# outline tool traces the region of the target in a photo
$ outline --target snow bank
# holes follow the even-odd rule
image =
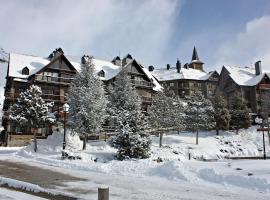
[[[45,189],[37,185],[25,182],[12,179],[3,177],[0,177],[0,185],[2,185],[6,184],[10,187],[11,187],[24,190],[33,192],[37,193],[40,192],[48,192]]]
[[[63,135],[65,135],[61,132],[53,132],[53,134],[48,136],[46,140],[38,140],[38,153],[41,154],[49,154],[56,153],[60,154],[61,150],[62,152],[63,144]],[[67,131],[66,138],[66,150],[71,152],[75,152],[82,148],[82,141],[80,141],[80,139],[78,135],[73,135],[69,132],[71,131]],[[33,143],[28,146],[22,149],[18,153],[18,154],[27,155],[32,155],[33,152],[34,154],[34,145]]]
[[[145,174],[152,176],[157,176],[165,178],[172,180],[182,180],[187,181],[189,180],[190,174],[183,162],[177,161],[171,161],[163,163],[161,165],[151,170],[147,173]]]
[[[270,192],[270,182],[269,182],[265,179],[260,178],[256,178],[248,176],[235,175],[229,174],[231,175],[227,175],[220,173],[217,172],[213,169],[206,168],[199,171],[198,176],[204,180],[209,181],[207,182],[212,182],[225,185],[228,184],[232,185],[249,189],[252,189],[264,192]]]

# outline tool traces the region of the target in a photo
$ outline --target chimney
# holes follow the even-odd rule
[[[154,70],[154,67],[152,65],[148,67],[148,69],[150,72]]]
[[[170,68],[170,64],[167,64],[167,70],[171,69]]]
[[[180,73],[181,65],[180,61],[179,60],[178,58],[176,64],[177,73]]]
[[[255,64],[255,74],[258,75],[262,74],[262,72],[261,61],[257,61]]]

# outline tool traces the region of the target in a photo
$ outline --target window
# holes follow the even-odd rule
[[[25,75],[29,75],[29,68],[28,67],[24,67],[22,70],[22,74]]]
[[[105,73],[102,69],[98,74],[99,77],[105,77]]]

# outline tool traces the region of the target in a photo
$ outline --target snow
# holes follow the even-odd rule
[[[18,189],[22,189],[27,191],[31,191],[36,193],[41,192],[46,192],[46,190],[45,189],[40,187],[40,186],[25,182],[3,177],[0,176],[0,186],[6,184],[10,187]]]
[[[51,61],[47,58],[40,57],[36,56],[28,55],[24,54],[10,53],[9,68],[9,74],[7,74],[11,77],[23,78],[27,78],[31,75],[35,74],[36,73],[50,62]],[[27,66],[29,70],[29,75],[23,75],[22,73],[22,69]]]
[[[255,72],[255,68],[247,67],[238,67],[228,66],[224,66],[228,71],[230,73],[230,77],[239,85],[244,86],[252,86],[256,85],[261,81],[264,76],[269,76],[268,73],[263,73],[259,75],[256,75]]]
[[[54,133],[45,140],[38,141],[38,152],[34,153],[33,146],[14,149],[10,147],[5,151],[3,147],[0,150],[0,159],[8,159],[14,161],[18,161],[64,172],[88,179],[86,182],[74,182],[66,183],[66,187],[97,190],[97,187],[101,185],[108,185],[113,199],[177,199],[181,198],[196,199],[268,199],[270,196],[270,177],[269,170],[270,160],[229,160],[224,158],[231,156],[262,156],[262,133],[257,133],[256,127],[252,127],[246,130],[240,130],[238,135],[231,131],[220,132],[220,136],[216,136],[214,132],[200,132],[199,145],[195,145],[195,134],[188,132],[178,134],[172,133],[164,135],[163,142],[164,147],[159,148],[159,138],[154,135],[151,150],[152,154],[149,159],[135,159],[119,161],[114,158],[116,154],[116,150],[103,141],[88,143],[86,151],[81,151],[82,143],[77,136],[72,136],[68,131],[67,138],[67,152],[74,155],[80,155],[83,160],[61,160],[61,150],[63,138],[63,133]],[[96,198],[93,193],[75,193],[79,197],[87,199]],[[268,139],[266,136],[266,150],[269,155],[270,149]],[[217,159],[217,161],[208,162],[200,161],[204,159]],[[189,152],[191,155],[191,160],[187,160]],[[158,158],[162,158],[162,162],[157,162]],[[65,188],[58,188],[60,192]]]
[[[45,200],[45,199],[40,197],[34,196],[21,192],[11,190],[3,188],[0,188],[0,199],[3,200]]]
[[[165,81],[182,79],[199,80],[206,80],[211,76],[213,72],[206,73],[206,72],[199,70],[190,68],[186,69],[187,68],[181,68],[179,73],[178,73],[176,68],[170,68],[169,70],[165,69],[156,69],[152,71],[152,74],[160,81]]]

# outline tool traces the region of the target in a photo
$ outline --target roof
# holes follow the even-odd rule
[[[266,74],[269,77],[270,74],[266,72],[262,73],[263,74],[257,75],[255,73],[255,68],[249,67],[239,67],[227,66],[223,66],[230,74],[230,76],[234,81],[237,84],[241,86],[253,86],[258,84]]]
[[[25,79],[41,70],[41,69],[47,65],[51,62],[50,59],[42,57],[35,56],[29,55],[24,54],[10,53],[9,68],[9,72],[8,76],[17,78],[17,80],[20,80]],[[93,63],[95,67],[95,70],[94,70],[96,74],[102,70],[105,72],[105,77],[100,77],[101,80],[109,80],[116,76],[122,69],[122,67],[120,66],[114,65],[112,62],[93,58]],[[81,57],[77,56],[64,55],[73,66],[78,72],[81,70]],[[153,80],[154,86],[155,84],[154,90],[160,90],[161,86],[159,84],[148,70],[142,67],[144,69],[143,70],[150,80]],[[29,70],[29,75],[23,75],[22,73],[22,69],[27,66]]]
[[[180,80],[179,79],[198,80],[207,80],[213,73],[214,72],[209,72],[209,73],[199,70],[191,68],[185,69],[187,68],[182,68],[180,69],[180,73],[178,73],[176,68],[170,68],[169,70],[165,69],[157,69],[151,72],[159,81]]]

